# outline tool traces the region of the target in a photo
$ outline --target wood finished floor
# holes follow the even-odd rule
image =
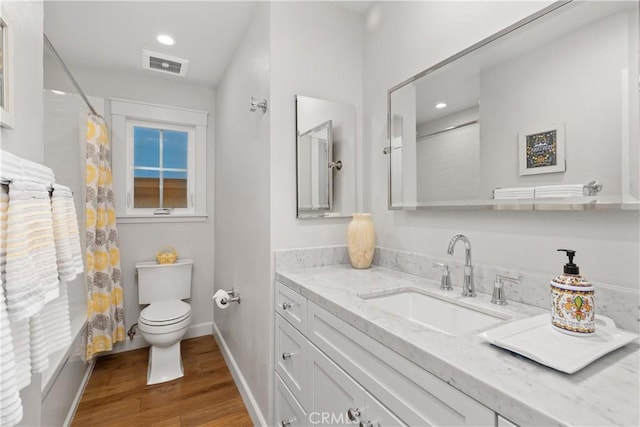
[[[219,427],[226,426],[248,427],[253,425],[235,384],[213,337],[203,336],[182,341],[182,355],[185,377],[166,383],[146,386],[148,348],[99,357],[72,423],[73,427],[125,426],[129,427],[140,426],[178,426],[182,427],[193,426]]]

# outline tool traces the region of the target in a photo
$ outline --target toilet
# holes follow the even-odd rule
[[[138,329],[145,340],[150,344],[149,359],[147,373],[147,385],[157,384],[173,380],[184,376],[184,372],[181,357],[180,342],[186,332],[191,320],[191,306],[182,300],[191,297],[191,280],[193,260],[181,259],[172,264],[160,264],[154,261],[137,263],[139,304],[149,304],[141,311],[138,322]]]

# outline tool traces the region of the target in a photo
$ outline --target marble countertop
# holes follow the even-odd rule
[[[408,287],[422,289],[454,299],[463,299],[464,303],[501,312],[512,317],[514,321],[544,313],[542,309],[514,302],[504,306],[490,305],[490,295],[478,294],[477,298],[461,297],[459,288],[449,291],[438,290],[439,283],[408,274],[375,266],[366,270],[356,270],[345,264],[277,271],[275,279],[448,383],[519,425],[640,426],[639,387],[640,345],[637,340],[603,357],[572,375],[559,372],[491,345],[478,336],[479,330],[460,336],[447,335],[393,315],[374,307],[359,295]]]

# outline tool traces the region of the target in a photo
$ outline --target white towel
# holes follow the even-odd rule
[[[42,313],[38,313],[29,319],[30,340],[29,344],[30,354],[31,374],[43,373],[49,366],[49,359],[48,342],[46,337]]]
[[[43,325],[46,344],[46,353],[50,354],[59,350],[68,348],[71,343],[71,333],[70,314],[67,287],[67,283],[61,280],[60,287],[60,296],[54,300],[48,303],[42,311],[40,315]]]
[[[3,396],[5,392],[11,397],[12,383],[15,382],[15,389],[20,390],[30,384],[31,378],[31,366],[29,341],[30,337],[29,322],[27,318],[15,321],[9,320],[5,302],[6,298],[6,283],[4,283],[6,275],[6,257],[8,238],[8,214],[9,196],[4,186],[0,195],[0,231],[2,244],[0,248],[0,269],[3,283],[2,306],[4,312],[1,329],[3,338],[0,346],[3,363],[2,368],[3,380],[0,384]],[[9,421],[14,417],[19,420],[22,416],[22,405],[9,397],[7,401],[2,404],[2,421],[0,425],[5,425],[4,421],[6,416],[8,425],[12,425]],[[5,368],[4,361],[11,359],[13,363],[9,362],[9,367]],[[5,376],[14,380],[8,379],[6,384],[4,380]]]
[[[48,191],[45,185],[29,182],[11,181],[9,195],[5,288],[9,315],[12,320],[26,319],[39,312],[47,302],[57,298],[59,294],[59,287],[51,211]]]
[[[584,185],[580,184],[574,184],[572,185],[559,185],[539,186],[535,187],[535,198],[560,197],[582,197],[584,194]]]
[[[14,350],[15,370],[16,383],[19,390],[29,385],[31,381],[31,368],[30,345],[30,336],[29,319],[25,319],[17,321],[10,320],[10,325]]]
[[[51,202],[53,219],[54,235],[59,279],[69,281],[74,279],[77,275],[83,271],[83,267],[77,217],[72,193],[69,188],[59,184],[54,184]]]
[[[40,183],[50,186],[55,182],[55,176],[52,169],[40,164],[21,158],[1,149],[0,151],[0,176],[7,181],[12,181],[16,180],[29,181]]]
[[[0,297],[0,425],[5,426],[12,426],[18,423],[22,418],[22,405],[19,393],[18,382],[16,375],[16,361],[9,318],[7,313],[3,291]]]
[[[534,198],[534,187],[515,187],[511,188],[498,188],[494,190],[494,199],[505,199],[528,198]]]

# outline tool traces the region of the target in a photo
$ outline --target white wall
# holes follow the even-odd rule
[[[43,113],[42,53],[43,39],[43,1],[24,2],[12,1],[2,1],[2,7],[11,20],[13,28],[14,68],[13,82],[14,96],[14,130],[2,128],[0,132],[0,145],[2,149],[24,158],[38,162],[43,161],[43,146],[42,135]],[[31,384],[20,392],[24,414],[20,425],[27,426],[41,425],[41,375],[32,375]]]
[[[93,69],[86,69],[70,66],[73,73],[83,90],[88,95],[106,99],[110,97],[129,99],[206,111],[210,111],[207,133],[207,200],[208,218],[206,222],[186,223],[172,223],[118,224],[122,257],[121,262],[123,277],[125,316],[125,325],[127,329],[137,322],[142,307],[138,304],[138,289],[135,277],[135,265],[138,261],[153,260],[158,249],[164,245],[171,245],[176,248],[181,258],[190,258],[194,260],[191,303],[192,309],[191,326],[212,322],[211,296],[213,292],[213,226],[214,148],[214,91],[210,88],[185,84],[178,80],[174,83],[168,85],[166,80],[144,73],[109,72]],[[45,58],[45,88],[67,91],[73,91],[68,80],[52,58]],[[127,348],[128,342],[116,344],[115,350]]]
[[[365,209],[372,211],[378,234],[378,243],[383,246],[435,255],[444,255],[450,238],[457,233],[467,234],[473,245],[474,262],[547,273],[551,275],[559,273],[565,260],[554,250],[563,246],[577,250],[577,261],[586,278],[622,287],[637,289],[640,282],[638,267],[639,249],[639,212],[606,211],[558,212],[457,211],[453,212],[424,211],[416,212],[388,211],[386,206],[387,194],[387,157],[381,154],[386,142],[386,91],[396,84],[551,3],[549,2],[384,2],[375,4],[368,10],[364,49],[364,82],[365,200]],[[454,255],[460,260],[462,251]]]
[[[1,148],[24,158],[38,162],[42,162],[43,154],[42,142],[43,98],[42,84],[43,78],[42,58],[43,40],[43,1],[26,2],[16,1],[2,1],[2,7],[12,22],[14,73],[13,77],[14,103],[14,115],[15,121],[13,130],[2,128],[0,136]]]
[[[348,218],[316,219],[296,220],[296,203],[295,138],[296,132],[294,95],[300,95],[313,97],[354,106],[356,113],[357,174],[362,170],[360,150],[362,139],[361,125],[362,115],[362,16],[328,2],[274,2],[271,6],[271,186],[271,227],[272,249],[326,245],[345,244]],[[362,197],[362,192],[357,190],[357,197]]]
[[[239,371],[251,392],[260,413],[253,421],[260,424],[270,417],[270,407],[272,375],[272,292],[270,254],[270,210],[269,143],[271,104],[266,114],[249,111],[251,97],[270,100],[270,60],[269,55],[270,7],[269,3],[259,3],[256,7],[245,35],[217,87],[216,94],[215,232],[215,290],[234,288],[241,296],[241,305],[233,304],[224,311],[214,308],[214,321]]]

